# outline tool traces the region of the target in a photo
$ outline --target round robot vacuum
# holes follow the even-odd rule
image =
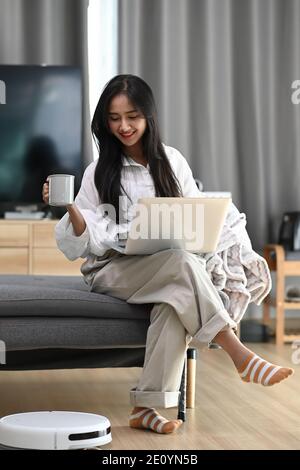
[[[110,421],[106,417],[92,413],[61,411],[43,411],[41,412],[31,412],[15,414],[6,416],[0,419],[0,445],[11,448],[43,450],[66,450],[90,448],[105,445],[112,441]]]

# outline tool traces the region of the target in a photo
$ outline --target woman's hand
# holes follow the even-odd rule
[[[49,203],[49,183],[48,178],[44,184],[43,183],[42,196],[44,203],[48,205]]]
[[[49,205],[49,182],[48,177],[46,181],[43,185],[42,192],[42,198],[45,204]],[[73,202],[72,204],[65,205],[67,209],[74,207],[75,204]]]
[[[85,221],[81,213],[78,209],[75,203],[70,204],[69,203],[66,207],[66,208],[69,214],[70,220],[73,226],[74,231],[77,237],[78,236],[79,236],[85,231],[86,225]],[[49,204],[49,184],[48,177],[46,181],[43,185],[42,193],[42,197],[45,204]]]

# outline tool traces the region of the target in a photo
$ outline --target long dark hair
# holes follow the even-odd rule
[[[146,128],[142,138],[142,145],[143,153],[149,165],[155,188],[155,195],[162,197],[179,197],[183,195],[180,184],[173,171],[161,141],[158,125],[157,113],[152,90],[144,80],[134,75],[124,74],[115,76],[106,85],[101,95],[94,114],[91,127],[94,140],[98,148],[99,158],[95,171],[94,179],[101,203],[112,204],[116,211],[117,223],[119,223],[119,196],[121,196],[122,144],[110,131],[108,121],[108,114],[110,102],[116,95],[125,94],[133,105],[142,113],[147,122]]]

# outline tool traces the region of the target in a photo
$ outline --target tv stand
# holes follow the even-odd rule
[[[34,212],[16,211],[8,211],[4,212],[4,219],[15,220],[40,220],[45,218],[45,212],[39,211]]]
[[[80,275],[80,267],[85,261],[81,258],[73,262],[69,261],[57,247],[54,234],[54,229],[58,220],[51,220],[47,219],[39,220],[14,220],[0,219],[0,274],[22,274],[45,275]]]

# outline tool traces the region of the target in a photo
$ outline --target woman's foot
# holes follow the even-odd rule
[[[252,351],[242,344],[238,337],[234,333],[231,328],[220,331],[216,336],[213,341],[220,345],[229,355],[233,361],[236,368],[243,381],[248,382],[260,383],[265,386],[270,386],[280,382],[294,373],[293,369],[275,365],[265,360],[258,356]]]
[[[183,421],[181,420],[171,420],[169,421],[161,416],[154,408],[149,408],[135,407],[132,411],[129,419],[129,423],[130,427],[142,429],[148,429],[161,434],[167,434],[175,432],[181,425]]]
[[[288,377],[293,374],[294,370],[290,368],[278,366],[271,363],[263,359],[251,351],[250,350],[248,355],[237,369],[242,380],[246,382],[260,383],[265,386],[270,386],[280,382]]]

